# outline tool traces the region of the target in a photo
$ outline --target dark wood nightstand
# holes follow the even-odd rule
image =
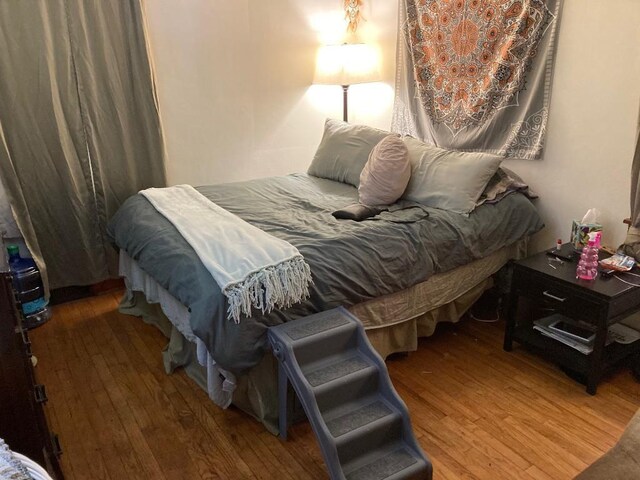
[[[600,275],[593,281],[577,280],[575,274],[578,260],[559,262],[553,261],[543,252],[513,263],[513,274],[507,306],[507,323],[503,348],[510,352],[514,341],[546,357],[586,383],[586,391],[595,395],[598,383],[604,373],[625,360],[629,360],[640,352],[640,341],[625,345],[614,342],[605,346],[608,327],[640,309],[640,289],[629,285],[613,277],[604,278]],[[584,354],[552,338],[546,336],[533,329],[535,320],[554,314],[558,313],[575,320],[586,322],[594,326],[596,332],[592,353]],[[627,281],[640,284],[640,278],[623,274],[619,275]]]

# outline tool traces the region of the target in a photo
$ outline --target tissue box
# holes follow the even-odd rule
[[[573,219],[571,231],[571,242],[576,250],[581,251],[584,246],[587,245],[589,238],[589,233],[595,232],[602,231],[602,225],[597,223],[593,224],[583,224]]]

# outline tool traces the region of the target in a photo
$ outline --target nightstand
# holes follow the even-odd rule
[[[566,371],[583,380],[589,394],[595,395],[598,383],[604,373],[640,352],[640,341],[625,345],[614,342],[605,346],[608,327],[640,309],[640,288],[631,286],[614,277],[606,278],[599,276],[593,281],[577,280],[575,274],[578,260],[559,262],[553,261],[543,252],[513,263],[513,273],[507,305],[507,323],[504,342],[504,349],[511,352],[514,341],[558,364]],[[595,339],[593,343],[593,351],[589,354],[584,354],[552,338],[546,336],[534,329],[534,321],[555,313],[591,324],[595,329]],[[623,274],[619,275],[627,281],[640,284],[640,278]]]

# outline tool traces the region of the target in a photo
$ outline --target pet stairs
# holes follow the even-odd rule
[[[361,323],[345,309],[341,307],[270,328],[268,335],[274,354],[279,362],[279,429],[281,438],[286,439],[290,407],[287,403],[288,382],[290,381],[316,434],[331,480],[371,480],[432,479],[432,466],[415,439],[406,406],[392,386],[384,361],[371,347]]]

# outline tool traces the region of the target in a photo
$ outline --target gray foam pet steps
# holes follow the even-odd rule
[[[287,388],[290,381],[299,399],[317,437],[331,480],[396,480],[432,478],[432,465],[419,446],[412,431],[408,411],[392,385],[383,360],[371,347],[361,322],[344,308],[340,307],[270,328],[268,335],[274,354],[279,362],[279,421],[280,437],[286,439],[290,406],[287,402]]]

